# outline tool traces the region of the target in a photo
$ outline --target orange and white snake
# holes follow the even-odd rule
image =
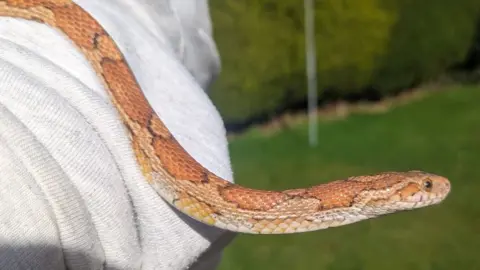
[[[259,234],[283,234],[310,231],[344,225],[390,213],[432,205],[443,201],[450,191],[450,183],[446,178],[421,171],[397,172],[386,172],[373,175],[351,177],[307,188],[279,191],[267,191],[245,188],[222,179],[206,169],[187,153],[177,141],[149,104],[121,52],[112,39],[96,20],[71,0],[0,0],[0,16],[5,16],[26,19],[46,24],[59,30],[68,36],[89,61],[103,83],[126,128],[139,166],[146,180],[163,199],[185,214],[204,223],[224,229],[238,232]]]

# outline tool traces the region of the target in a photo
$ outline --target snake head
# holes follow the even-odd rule
[[[404,210],[409,210],[437,204],[444,200],[450,192],[451,188],[450,182],[447,178],[426,172],[418,171],[408,171],[410,172],[401,173],[393,176],[389,175],[393,179],[397,179],[396,183],[385,189],[379,197],[369,196],[370,198],[366,203],[363,209],[364,213],[376,215],[391,213]]]
[[[392,199],[396,200],[400,203],[399,206],[404,205],[408,209],[418,208],[439,203],[445,199],[451,190],[451,186],[449,180],[444,177],[420,171],[410,171],[407,175],[408,184],[405,185],[397,190]]]

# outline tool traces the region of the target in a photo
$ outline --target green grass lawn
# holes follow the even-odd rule
[[[307,125],[299,126],[268,136],[263,136],[254,131],[233,140],[230,148],[236,183],[250,187],[275,190],[308,186],[349,176],[373,173],[383,171],[420,169],[448,177],[452,183],[452,191],[446,201],[437,206],[386,216],[341,227],[308,233],[289,235],[239,235],[226,250],[220,268],[222,270],[253,269],[372,269],[390,270],[443,269],[480,269],[480,87],[452,87],[446,91],[430,94],[421,100],[393,109],[386,113],[373,115],[361,114],[353,115],[344,120],[319,122],[319,147],[309,149],[307,137]]]

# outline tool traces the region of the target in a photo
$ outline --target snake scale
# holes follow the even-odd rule
[[[189,155],[174,137],[149,104],[119,48],[99,23],[82,8],[70,0],[0,0],[0,16],[19,18],[46,24],[64,33],[86,57],[103,83],[126,128],[138,165],[146,180],[160,196],[174,207],[189,216],[204,223],[231,231],[256,234],[282,234],[311,231],[344,225],[390,213],[438,204],[446,198],[450,191],[450,182],[444,177],[421,171],[393,172],[385,172],[373,175],[357,176],[305,188],[280,191],[255,190],[231,183],[210,172]]]

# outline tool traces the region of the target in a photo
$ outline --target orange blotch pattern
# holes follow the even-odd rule
[[[246,188],[236,185],[230,185],[220,191],[222,195],[225,200],[235,204],[240,208],[245,209],[260,211],[266,211],[272,208],[282,202],[286,201],[290,197],[287,195],[279,192],[255,190]]]
[[[152,117],[153,112],[149,104],[135,80],[127,65],[122,61],[116,61],[109,59],[104,59],[102,62],[103,74],[106,81],[117,104],[122,104],[121,107],[130,119],[142,126],[147,126],[150,118]]]
[[[203,182],[208,181],[208,172],[186,152],[176,140],[171,135],[169,138],[165,138],[157,136],[153,140],[153,146],[158,157],[162,163],[163,167],[174,177],[179,180],[186,180],[198,182]]]

